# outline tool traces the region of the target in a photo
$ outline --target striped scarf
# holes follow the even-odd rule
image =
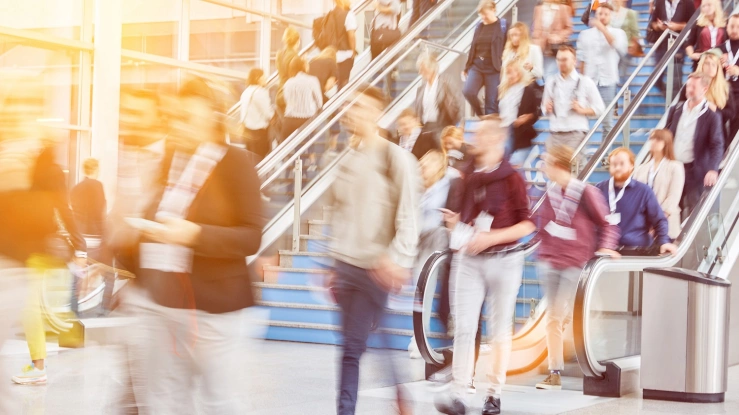
[[[556,221],[559,224],[569,226],[574,216],[586,187],[586,184],[576,179],[572,178],[568,184],[563,196],[562,187],[554,182],[547,194],[551,205],[555,213]]]

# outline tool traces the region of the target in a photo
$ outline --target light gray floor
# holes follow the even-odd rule
[[[245,413],[257,415],[329,415],[335,413],[334,404],[338,349],[332,346],[263,341],[257,350],[245,351],[254,370],[250,375],[250,386],[245,387],[244,398],[253,409]],[[109,405],[114,400],[121,386],[116,370],[120,356],[115,348],[61,349],[50,344],[48,363],[49,383],[45,386],[15,386],[12,390],[14,399],[20,400],[24,405],[23,415],[77,415],[114,413]],[[596,398],[581,395],[581,379],[564,378],[565,391],[538,391],[532,386],[543,377],[537,374],[510,377],[504,392],[503,405],[504,414],[571,414],[575,415],[640,414],[724,414],[739,413],[739,366],[730,370],[729,380],[731,389],[724,404],[698,405],[645,401],[638,395],[617,399]],[[399,369],[398,378],[413,398],[414,413],[419,415],[436,414],[433,404],[435,395],[423,379],[423,363],[417,360],[411,361],[404,352],[382,352],[371,350],[362,361],[358,415],[386,415],[395,413],[393,380],[386,363],[391,359]],[[12,364],[3,372],[7,379],[27,361],[27,350],[23,341],[15,340],[5,345],[1,353]],[[468,397],[473,408],[469,413],[479,413],[485,394],[484,378],[479,378],[477,395]],[[485,357],[480,362],[481,367],[487,363]],[[229,371],[224,361],[224,374]]]

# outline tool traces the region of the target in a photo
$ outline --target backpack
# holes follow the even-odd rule
[[[338,50],[342,50],[342,43],[348,44],[346,32],[344,25],[348,11],[341,9],[333,9],[324,16],[314,19],[312,26],[312,35],[316,46],[322,50],[329,46],[333,46]]]

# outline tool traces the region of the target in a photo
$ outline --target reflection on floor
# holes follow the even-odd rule
[[[261,342],[258,350],[244,351],[255,370],[251,376],[251,384],[244,392],[244,399],[253,408],[247,413],[257,415],[326,415],[335,413],[335,386],[338,349],[332,346],[277,342]],[[108,404],[116,397],[121,382],[114,374],[120,356],[116,348],[60,349],[50,346],[48,363],[49,382],[47,386],[12,387],[13,397],[24,403],[23,415],[77,415],[114,413]],[[502,399],[505,414],[571,414],[575,415],[640,414],[726,414],[739,413],[739,366],[731,369],[729,377],[730,390],[723,404],[704,405],[682,404],[642,400],[639,394],[619,399],[594,398],[582,395],[580,378],[564,378],[564,391],[536,391],[533,385],[543,377],[538,374],[510,377]],[[409,361],[406,353],[370,351],[363,360],[360,397],[357,413],[363,415],[386,415],[395,413],[393,381],[386,363],[390,358],[399,369],[397,376],[414,398],[415,415],[437,414],[433,406],[434,396],[423,379],[423,364],[420,360]],[[1,352],[12,364],[1,373],[8,378],[28,360],[24,341],[16,340],[6,345]],[[485,393],[484,378],[477,380],[477,396],[468,396],[474,409],[470,413],[479,413]],[[479,363],[480,367],[489,363],[484,357]]]

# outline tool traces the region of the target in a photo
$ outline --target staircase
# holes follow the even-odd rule
[[[330,209],[323,207],[317,218],[304,220],[299,252],[279,251],[279,265],[264,267],[264,282],[258,284],[259,305],[270,310],[271,314],[267,334],[267,339],[330,344],[340,344],[340,313],[325,287],[329,276],[327,247],[330,230]],[[368,346],[406,349],[413,334],[412,311],[413,292],[393,296],[390,302],[396,306],[394,311],[389,311],[375,332],[371,334]],[[649,130],[655,128],[665,111],[665,101],[656,89],[651,91],[631,121],[629,146],[637,153],[647,139]],[[523,282],[519,291],[515,315],[516,331],[528,321],[543,293],[537,273],[535,254],[526,259]],[[541,169],[542,163],[539,156],[544,150],[549,120],[543,117],[536,125],[539,135],[521,172],[529,185],[532,204],[542,195],[546,184]],[[417,75],[414,58],[402,63],[394,88],[396,93],[406,88]],[[450,341],[439,320],[433,319],[431,343],[436,347],[449,345]],[[449,12],[449,17],[461,20],[465,13],[458,6],[474,11],[477,1],[459,0]],[[633,97],[640,90],[656,62],[648,62],[630,88]],[[645,34],[648,15],[648,4],[646,0],[636,0],[633,8],[640,12],[640,29]],[[575,31],[573,39],[586,27],[580,23],[580,16],[589,2],[580,1],[576,3],[577,17],[573,18]],[[445,23],[441,21],[435,23],[428,32],[429,40],[443,40]],[[589,143],[590,154],[602,144],[602,133],[595,133]],[[464,124],[467,139],[476,129],[478,121],[469,119]],[[606,168],[599,168],[592,178],[593,182],[608,179]],[[291,197],[292,188],[291,179],[285,179],[284,198]],[[632,62],[631,69],[635,69],[637,62]],[[623,98],[618,107],[623,110]],[[686,63],[685,74],[690,73]],[[620,136],[616,142],[623,142]],[[591,128],[596,121],[591,120]],[[324,149],[316,149],[319,154]]]

